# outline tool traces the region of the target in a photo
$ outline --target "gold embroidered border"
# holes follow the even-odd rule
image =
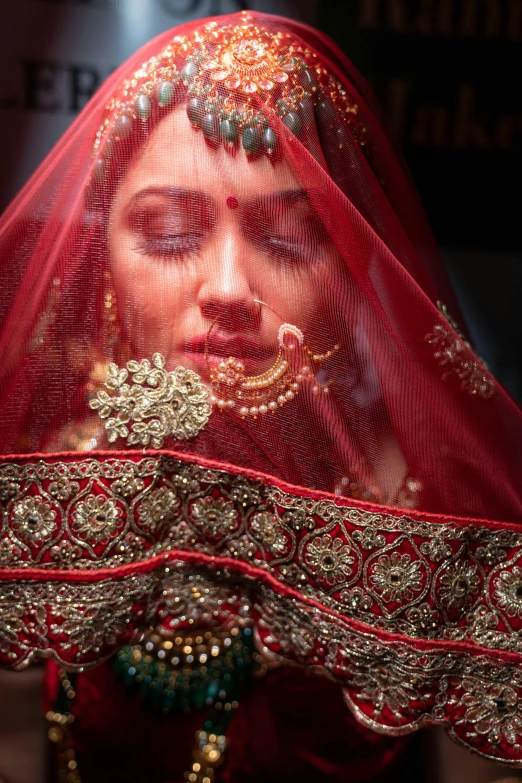
[[[87,584],[69,581],[58,584],[15,581],[2,584],[0,599],[0,655],[4,663],[20,669],[37,657],[52,657],[71,671],[102,661],[118,644],[131,642],[133,631],[159,621],[165,631],[194,627],[215,627],[229,623],[255,625],[261,650],[280,659],[323,668],[343,685],[348,704],[359,720],[377,731],[397,736],[430,724],[443,724],[453,738],[492,759],[522,766],[522,673],[520,666],[501,662],[490,655],[474,653],[454,645],[424,645],[414,641],[385,641],[370,629],[362,632],[331,612],[295,599],[287,598],[253,580],[221,569],[219,575],[213,570],[177,561],[158,567],[154,574],[131,575],[115,580],[104,579]]]
[[[481,525],[418,520],[406,514],[392,514],[338,504],[332,499],[312,499],[285,492],[279,488],[224,471],[204,468],[162,455],[133,459],[127,458],[84,459],[71,462],[55,460],[0,466],[0,496],[3,526],[0,541],[0,567],[90,570],[139,562],[172,548],[226,557],[263,568],[276,579],[346,616],[386,630],[416,638],[462,641],[515,652],[522,651],[522,535],[514,528],[497,529]]]

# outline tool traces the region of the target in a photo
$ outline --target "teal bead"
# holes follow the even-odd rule
[[[213,113],[209,112],[202,117],[201,125],[206,141],[213,145],[217,145],[219,142],[219,124],[217,116]]]
[[[331,101],[327,97],[323,97],[323,99],[317,103],[315,110],[318,121],[325,124],[330,125],[334,122],[337,117],[337,113],[335,108]]]
[[[220,126],[220,133],[221,137],[225,142],[229,144],[233,144],[237,141],[238,135],[238,129],[236,124],[226,119],[221,121]]]
[[[282,121],[295,136],[298,136],[302,128],[302,122],[299,116],[296,112],[290,112],[284,116]]]
[[[171,82],[165,81],[158,86],[156,94],[158,103],[162,108],[166,108],[171,104],[174,97],[174,86]]]
[[[191,123],[197,127],[201,126],[203,111],[203,105],[199,98],[194,97],[190,98],[187,104],[187,114]]]
[[[304,127],[307,128],[311,127],[314,123],[315,119],[314,114],[314,105],[312,99],[305,97],[300,101],[298,106],[299,110],[299,115],[303,121]]]
[[[262,139],[263,146],[265,150],[269,155],[274,153],[277,148],[278,144],[278,140],[276,134],[272,128],[266,128],[263,134]]]
[[[152,110],[151,102],[148,96],[141,93],[137,98],[135,102],[135,106],[139,119],[143,121],[147,121],[150,118]]]
[[[127,115],[120,115],[117,119],[115,123],[115,137],[120,140],[121,140],[129,136],[132,128],[133,122],[132,118]]]
[[[182,79],[186,82],[190,82],[198,72],[198,67],[195,62],[189,61],[185,65],[181,72]]]
[[[313,91],[317,88],[318,84],[316,73],[312,70],[306,68],[301,72],[300,77],[300,81],[303,87],[309,91]]]
[[[261,142],[261,132],[259,128],[253,127],[247,127],[244,131],[242,137],[242,144],[246,152],[250,154],[254,154],[259,149]]]
[[[106,169],[105,160],[101,155],[97,159],[94,165],[93,171],[92,178],[95,183],[98,183],[102,181],[104,177]]]

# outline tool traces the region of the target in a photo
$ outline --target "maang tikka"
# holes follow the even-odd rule
[[[128,446],[161,448],[167,436],[179,441],[193,439],[207,424],[214,406],[219,410],[232,412],[243,418],[260,416],[277,410],[295,398],[305,383],[310,383],[315,393],[328,393],[329,383],[320,383],[314,371],[313,363],[327,359],[340,349],[338,345],[323,355],[314,354],[305,343],[303,332],[297,327],[284,321],[274,309],[259,300],[255,300],[256,304],[267,307],[282,320],[278,333],[278,352],[273,365],[262,374],[251,376],[246,375],[244,363],[238,358],[231,356],[220,361],[216,367],[210,364],[208,353],[209,340],[216,321],[209,328],[205,348],[211,391],[207,387],[199,375],[193,371],[180,366],[171,371],[165,370],[166,358],[157,351],[151,360],[129,360],[124,368],[119,368],[115,362],[105,363],[104,389],[100,389],[100,367],[94,368],[98,387],[95,395],[91,384],[88,391],[89,405],[104,420],[109,444],[120,438],[126,438]],[[105,303],[114,311],[115,304],[113,295],[109,294]]]

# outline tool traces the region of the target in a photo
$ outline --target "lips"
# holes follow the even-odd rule
[[[217,365],[223,358],[234,357],[241,360],[245,365],[246,373],[254,373],[262,371],[266,368],[267,362],[274,357],[275,347],[266,346],[261,343],[237,335],[232,337],[224,336],[216,332],[211,334],[208,340],[208,361],[213,366]],[[201,367],[206,367],[206,359],[205,355],[207,335],[205,334],[183,343],[183,351],[190,355],[191,361]]]

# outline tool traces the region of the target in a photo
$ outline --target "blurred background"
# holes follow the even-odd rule
[[[252,9],[298,18],[326,32],[340,45],[372,85],[386,113],[392,134],[402,149],[413,174],[461,304],[474,345],[496,375],[518,400],[522,400],[522,318],[518,315],[522,297],[522,261],[520,235],[521,198],[519,185],[522,127],[522,92],[520,88],[522,33],[522,0],[15,0],[2,0],[0,109],[1,145],[0,210],[4,209],[107,75],[148,39],[170,27],[195,18]]]
[[[406,157],[457,292],[475,346],[495,374],[517,399],[522,400],[522,280],[520,171],[522,126],[521,53],[522,43],[522,0],[0,0],[1,19],[0,146],[0,211],[8,204],[107,75],[147,40],[166,29],[192,19],[250,9],[293,17],[323,30],[337,42],[372,85],[384,109],[392,133]],[[43,779],[44,733],[39,705],[40,669],[32,669],[23,676],[0,672],[0,779],[13,783],[40,783]],[[428,747],[425,780],[440,783],[483,783],[507,774],[453,746],[438,732],[427,732],[422,742]]]

